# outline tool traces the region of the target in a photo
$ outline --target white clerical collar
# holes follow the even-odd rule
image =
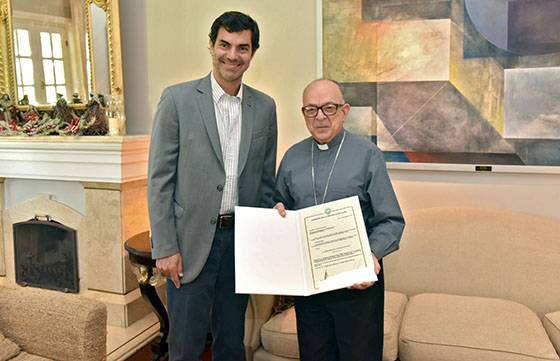
[[[328,143],[320,144],[315,140],[313,140],[315,144],[319,150],[324,151],[328,150],[333,147],[335,147],[339,144],[340,144],[345,135],[345,131],[344,129],[338,134]]]

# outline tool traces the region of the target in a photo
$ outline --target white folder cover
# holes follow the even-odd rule
[[[295,211],[287,211],[286,217],[281,217],[276,209],[268,209],[248,207],[235,207],[235,276],[237,293],[296,295],[305,296],[347,287],[357,283],[377,280],[374,270],[374,265],[358,197],[351,197]]]

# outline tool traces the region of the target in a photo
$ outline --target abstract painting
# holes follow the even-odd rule
[[[560,0],[323,0],[323,76],[336,80],[343,85],[346,101],[353,106],[345,125],[350,130],[372,139],[384,153],[388,161],[405,162],[560,166],[560,20]]]

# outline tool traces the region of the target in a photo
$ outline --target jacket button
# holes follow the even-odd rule
[[[212,217],[210,221],[211,224],[213,225],[217,223],[217,219],[216,217]]]
[[[221,192],[223,191],[223,187],[224,188],[222,184],[221,184],[217,186],[217,190]]]

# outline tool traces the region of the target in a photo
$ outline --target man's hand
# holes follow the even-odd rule
[[[359,284],[355,284],[348,288],[353,289],[364,290],[374,285],[375,282],[364,282]],[[378,275],[381,269],[380,264],[376,256],[372,253],[372,255],[374,263],[374,268],[376,275]]]
[[[278,202],[274,207],[274,209],[277,209],[279,214],[283,217],[285,217],[286,216],[286,212],[285,207],[283,204],[284,203]]]
[[[162,258],[156,260],[156,267],[159,273],[163,276],[169,277],[174,284],[176,288],[180,288],[180,279],[183,275],[183,271],[182,258],[179,252],[170,256]]]

